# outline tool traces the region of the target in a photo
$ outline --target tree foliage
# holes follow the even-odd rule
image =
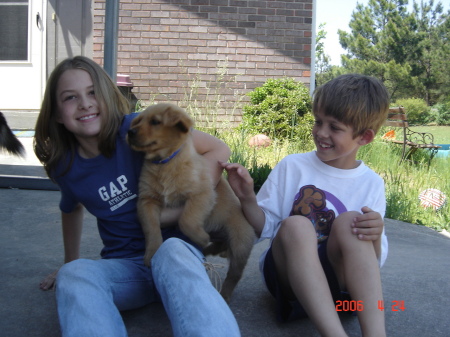
[[[344,72],[354,72],[374,76],[383,81],[390,92],[393,100],[401,98],[414,97],[423,99],[430,105],[443,100],[450,96],[450,61],[448,55],[450,55],[450,13],[444,13],[441,2],[435,4],[434,0],[413,1],[412,11],[408,11],[408,0],[369,0],[367,5],[357,4],[349,23],[350,32],[339,30],[339,42],[346,52],[342,57],[342,66],[340,71],[334,70],[335,73]],[[327,69],[327,74],[331,74],[332,69]]]
[[[315,83],[317,87],[340,75],[346,72],[339,67],[331,65],[329,55],[325,53],[324,45],[324,41],[326,38],[327,33],[325,30],[326,23],[319,24],[319,29],[317,33],[316,40],[315,66],[316,75],[315,78]]]
[[[319,24],[319,29],[317,33],[316,39],[315,58],[316,71],[320,74],[325,73],[329,70],[330,66],[330,59],[329,55],[325,53],[324,46],[324,41],[326,38],[327,33],[325,30],[326,23],[323,23]]]

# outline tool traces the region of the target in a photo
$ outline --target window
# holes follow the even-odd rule
[[[28,12],[29,4],[28,0],[16,1],[0,0],[0,61],[24,61],[28,60],[28,50],[29,46],[28,42],[29,28]]]

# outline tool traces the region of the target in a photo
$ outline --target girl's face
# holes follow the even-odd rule
[[[331,166],[342,169],[349,169],[354,168],[358,165],[356,161],[356,155],[358,150],[361,145],[365,145],[361,141],[361,135],[353,139],[353,128],[340,122],[333,117],[327,116],[321,112],[314,112],[315,122],[312,132],[317,151],[317,155],[320,160]]]
[[[88,72],[80,69],[69,69],[64,72],[59,79],[57,86],[56,98],[57,104],[57,121],[65,126],[67,130],[73,133],[81,145],[86,141],[93,140],[95,141],[101,129],[101,114],[99,110],[99,105],[96,99],[93,83],[91,77]]]

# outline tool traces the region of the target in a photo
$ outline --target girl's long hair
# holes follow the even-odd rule
[[[104,156],[110,157],[115,150],[116,137],[124,114],[129,112],[129,103],[105,71],[96,63],[90,59],[82,56],[77,56],[65,60],[58,64],[49,77],[39,115],[36,124],[34,142],[34,151],[37,157],[43,164],[48,176],[53,180],[56,167],[65,161],[66,167],[62,167],[61,175],[65,174],[70,170],[78,143],[74,135],[62,124],[57,122],[57,99],[56,95],[58,82],[62,74],[68,69],[79,69],[88,72],[91,77],[97,102],[102,115],[102,127],[98,136],[99,150]]]

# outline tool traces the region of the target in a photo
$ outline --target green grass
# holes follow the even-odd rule
[[[450,126],[411,126],[410,129],[417,132],[427,132],[433,134],[434,138],[434,143],[437,144],[450,144]]]

